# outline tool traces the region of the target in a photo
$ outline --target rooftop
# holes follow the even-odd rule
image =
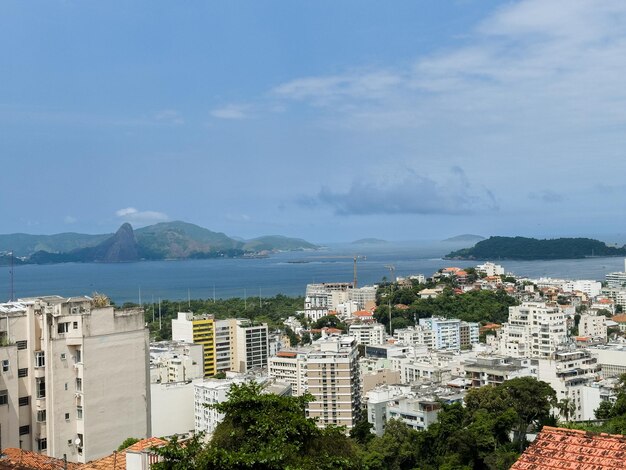
[[[626,436],[606,434],[607,433],[595,434],[584,431],[544,426],[534,442],[530,445],[511,468],[511,470],[569,469],[588,470],[603,470],[624,468],[626,460]]]

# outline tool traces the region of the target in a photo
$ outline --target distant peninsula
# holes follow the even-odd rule
[[[443,242],[458,243],[471,243],[473,244],[485,240],[485,237],[479,235],[469,234],[463,234],[456,236],[452,237],[442,240]]]
[[[388,244],[389,242],[385,240],[374,238],[364,238],[362,239],[356,240],[352,242],[351,243],[351,244],[370,245],[379,245]]]
[[[214,232],[202,227],[184,222],[176,221],[160,223],[134,230],[130,224],[124,223],[115,234],[93,235],[70,233],[51,235],[10,234],[0,236],[0,265],[13,264],[50,264],[72,262],[100,262],[104,263],[131,262],[144,260],[219,258],[248,257],[260,254],[266,255],[273,252],[312,249],[319,248],[313,244],[301,239],[278,236],[266,236],[244,241],[228,237],[225,233]]]
[[[451,252],[444,257],[445,259],[468,260],[497,260],[501,259],[518,260],[545,260],[568,259],[579,259],[593,257],[626,256],[626,247],[611,247],[600,241],[587,238],[574,238],[540,239],[520,237],[491,237],[485,240],[478,242],[475,246]]]

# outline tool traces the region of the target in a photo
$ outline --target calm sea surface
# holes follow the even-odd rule
[[[429,276],[442,267],[455,265],[461,267],[474,266],[477,262],[447,261],[441,259],[443,255],[462,246],[439,242],[411,242],[379,245],[333,245],[317,251],[279,253],[263,259],[228,259],[142,262],[116,264],[80,263],[16,266],[14,270],[14,290],[16,298],[38,295],[58,294],[63,296],[91,294],[95,291],[105,293],[119,304],[128,301],[138,301],[140,290],[143,302],[160,299],[211,298],[215,294],[216,298],[263,296],[272,296],[279,293],[290,295],[303,295],[308,282],[351,282],[353,277],[353,255],[366,257],[358,260],[358,284],[363,285],[379,282],[383,276],[391,276],[387,266],[395,265],[395,275],[402,276],[419,273]],[[504,261],[500,262],[508,272],[521,276],[603,280],[606,273],[624,270],[624,260],[620,258],[589,258],[580,260],[540,261]],[[0,266],[0,302],[10,298],[10,281],[9,268]]]

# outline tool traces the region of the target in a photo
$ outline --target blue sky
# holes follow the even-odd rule
[[[358,1],[167,2],[159,1],[6,1],[0,3],[0,153],[4,178],[0,187],[1,233],[110,232],[126,220],[137,226],[167,220],[184,220],[240,237],[279,233],[324,242],[376,237],[394,240],[447,237],[458,234],[552,236],[623,233],[626,162],[626,4],[622,1],[545,0],[499,1],[482,0]]]

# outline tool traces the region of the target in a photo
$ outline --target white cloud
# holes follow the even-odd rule
[[[154,117],[156,121],[166,124],[175,125],[184,125],[185,121],[182,115],[179,111],[171,109],[164,109],[156,113]]]
[[[275,87],[271,94],[289,101],[303,101],[317,107],[327,107],[333,123],[344,123],[355,128],[379,127],[422,127],[431,122],[450,123],[473,127],[500,122],[512,127],[519,126],[545,131],[547,123],[558,131],[626,124],[626,89],[623,85],[626,69],[626,4],[621,0],[525,0],[506,5],[487,18],[459,45],[415,60],[412,64],[394,69],[351,71],[336,75],[301,77]]]
[[[236,120],[246,119],[251,117],[250,110],[251,112],[250,106],[246,105],[238,104],[230,104],[225,106],[212,110],[210,114],[214,117],[219,119]]]
[[[338,215],[407,214],[436,214],[459,215],[498,211],[498,205],[493,195],[488,189],[479,187],[470,182],[461,168],[453,167],[445,178],[434,179],[409,168],[404,168],[402,172],[387,178],[372,180],[355,180],[346,191],[340,192],[324,187],[315,198],[306,197],[299,201],[304,206],[326,205],[332,207]]]
[[[123,221],[138,225],[146,225],[169,220],[169,217],[165,213],[154,211],[140,211],[132,207],[128,207],[116,211],[115,215]]]
[[[77,220],[75,217],[68,215],[67,214],[64,218],[64,222],[67,224],[73,224],[77,222]]]

